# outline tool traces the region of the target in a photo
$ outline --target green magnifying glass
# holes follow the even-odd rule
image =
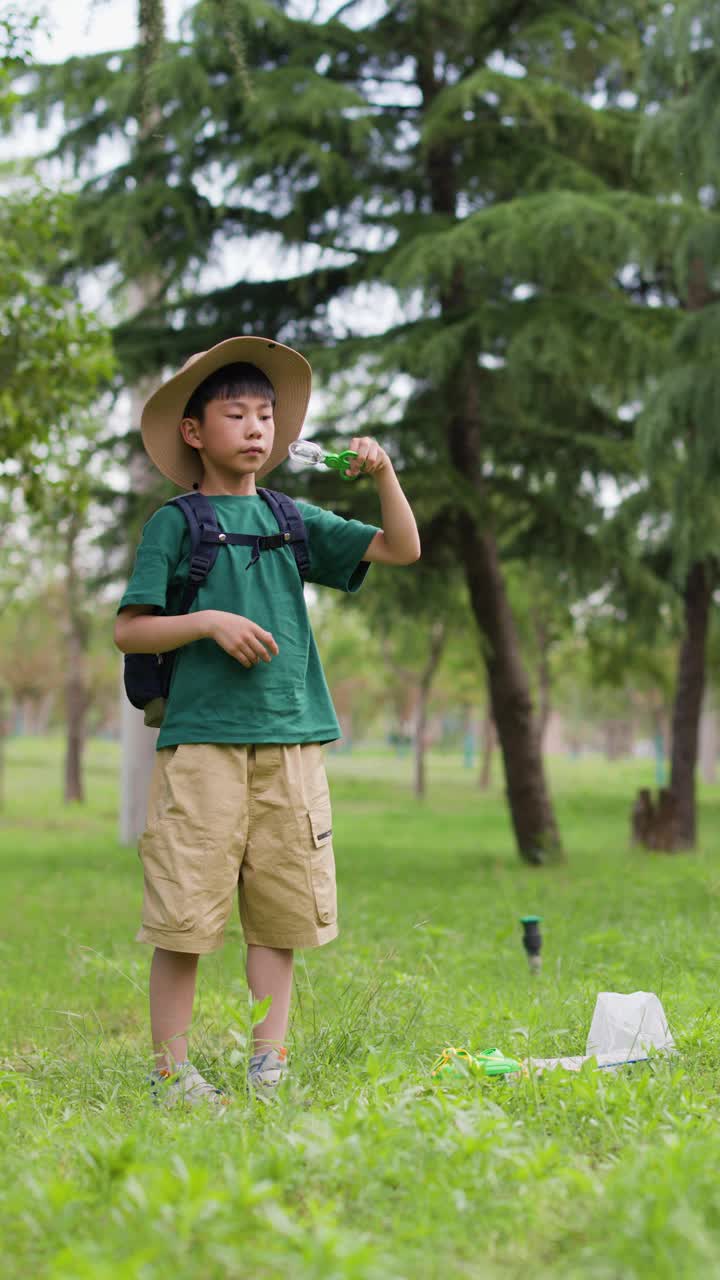
[[[292,443],[289,447],[289,453],[292,458],[306,465],[324,465],[330,469],[338,471],[344,480],[352,480],[358,477],[346,474],[350,461],[357,456],[357,451],[347,450],[337,453],[328,453],[319,445],[311,441],[300,440]]]

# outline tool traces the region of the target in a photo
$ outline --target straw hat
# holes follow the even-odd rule
[[[278,465],[287,455],[289,446],[301,433],[311,391],[311,367],[304,357],[295,350],[266,338],[255,336],[241,336],[228,339],[203,352],[194,354],[177,373],[155,391],[144,406],[141,422],[142,437],[146,452],[159,470],[182,489],[189,490],[202,480],[202,464],[197,451],[185,443],[180,432],[180,425],[188,400],[202,381],[224,365],[240,362],[251,363],[263,372],[274,387],[276,399],[274,408],[275,436],[273,450],[256,475],[262,476]]]

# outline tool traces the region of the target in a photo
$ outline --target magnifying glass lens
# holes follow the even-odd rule
[[[307,464],[317,464],[322,462],[324,458],[324,450],[319,446],[310,441],[295,441],[289,447],[289,452],[292,457]]]

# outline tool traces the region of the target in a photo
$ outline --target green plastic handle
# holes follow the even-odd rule
[[[356,475],[347,475],[346,473],[350,460],[357,457],[357,451],[346,450],[336,454],[329,453],[324,456],[323,461],[328,468],[336,470],[341,474],[342,479],[349,481],[356,479]]]

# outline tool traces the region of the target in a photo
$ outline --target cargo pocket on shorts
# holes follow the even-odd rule
[[[328,925],[336,921],[337,913],[335,865],[332,841],[332,820],[330,808],[323,805],[309,813],[313,844],[311,855],[311,877],[317,917],[320,923]]]
[[[144,874],[144,893],[142,919],[143,926],[156,932],[183,933],[193,928],[192,914],[188,908],[188,902],[176,874],[177,856],[174,851],[171,835],[167,828],[162,832],[147,831],[140,841],[139,852]]]

